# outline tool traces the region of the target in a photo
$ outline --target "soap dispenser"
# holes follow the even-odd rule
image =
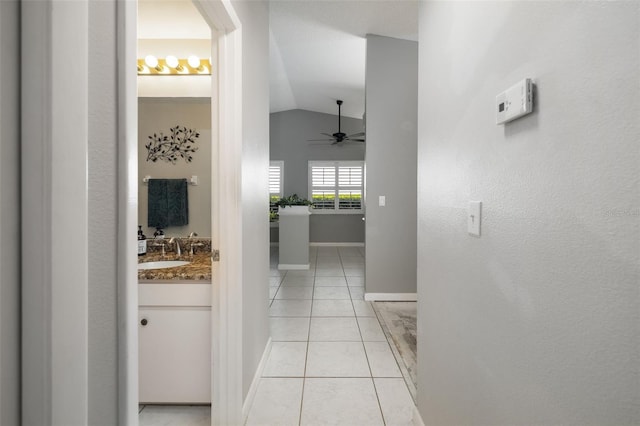
[[[147,251],[147,244],[146,237],[143,232],[141,227],[143,226],[139,225],[138,236],[137,234],[138,246],[138,256],[141,256],[146,255]]]

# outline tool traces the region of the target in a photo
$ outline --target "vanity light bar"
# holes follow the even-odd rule
[[[209,59],[201,59],[193,57],[186,59],[178,59],[174,57],[168,57],[165,59],[158,59],[149,57],[137,60],[137,70],[139,76],[164,75],[211,75],[211,64]]]

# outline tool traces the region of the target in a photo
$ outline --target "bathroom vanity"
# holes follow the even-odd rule
[[[190,261],[186,265],[156,269],[143,269],[138,271],[139,305],[138,321],[139,339],[139,400],[140,404],[211,404],[211,253],[204,252],[193,256],[182,256],[179,260]],[[139,263],[174,261],[178,256],[151,254],[140,258]]]

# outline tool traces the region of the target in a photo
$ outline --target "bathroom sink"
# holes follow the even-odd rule
[[[173,260],[169,260],[167,261],[158,261],[139,263],[137,269],[140,270],[155,269],[170,268],[175,267],[184,266],[191,263],[187,261]]]

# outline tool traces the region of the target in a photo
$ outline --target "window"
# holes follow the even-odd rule
[[[275,212],[279,211],[277,207],[274,203],[278,201],[283,195],[283,161],[271,161],[269,169],[269,180],[270,210]]]
[[[309,161],[309,193],[314,206],[314,213],[335,214],[355,214],[364,212],[363,193],[364,182],[363,175],[364,163],[360,161],[333,161],[329,162],[317,161]]]
[[[270,196],[273,200],[273,197],[281,198],[283,195],[283,161],[271,161],[269,169],[269,188]]]

